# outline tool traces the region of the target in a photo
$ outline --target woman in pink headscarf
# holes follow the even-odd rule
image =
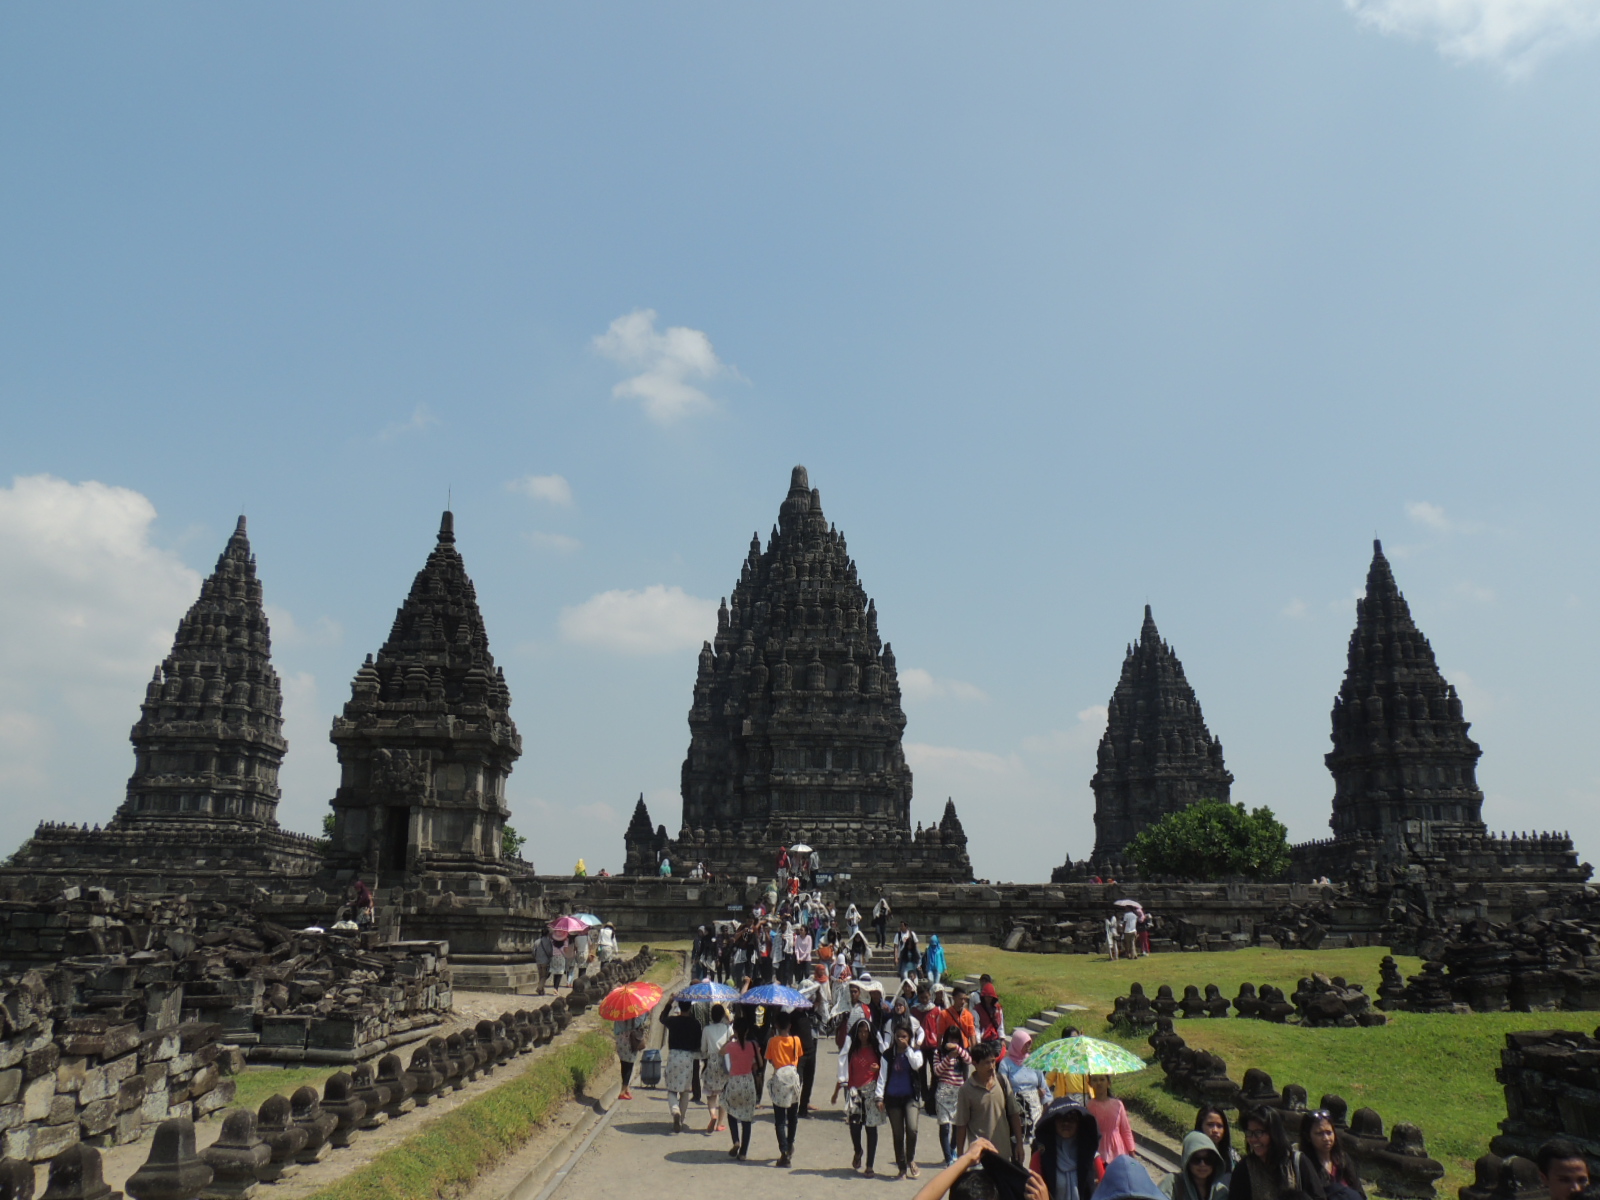
[[[1135,1148],[1133,1134],[1124,1105],[1111,1095],[1111,1077],[1107,1075],[1090,1075],[1087,1080],[1094,1095],[1087,1106],[1089,1112],[1096,1120],[1100,1133],[1100,1155],[1103,1162],[1108,1164],[1119,1156],[1133,1153]]]
[[[1024,1029],[1018,1029],[1013,1033],[1006,1053],[997,1064],[997,1071],[1009,1085],[1021,1108],[1023,1129],[1031,1136],[1044,1107],[1052,1097],[1048,1082],[1043,1072],[1024,1064],[1032,1047],[1033,1033]]]

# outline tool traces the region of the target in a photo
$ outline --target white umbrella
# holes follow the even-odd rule
[[[812,853],[812,847],[803,843],[797,843],[789,848],[791,853],[809,854]]]
[[[1137,900],[1131,899],[1120,899],[1114,902],[1114,906],[1119,907],[1129,907],[1142,911],[1142,906]]]

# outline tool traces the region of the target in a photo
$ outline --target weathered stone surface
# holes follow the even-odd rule
[[[1229,800],[1232,776],[1225,768],[1221,743],[1207,729],[1198,701],[1176,654],[1160,636],[1147,604],[1139,639],[1128,648],[1119,680],[1108,705],[1107,727],[1099,745],[1097,770],[1090,783],[1094,794],[1096,835],[1091,864],[1120,864],[1124,848],[1140,830],[1199,799]]]
[[[103,1179],[101,1157],[97,1148],[75,1143],[51,1159],[47,1187],[41,1200],[121,1200],[122,1193],[112,1191]]]
[[[257,1133],[255,1113],[247,1109],[237,1109],[229,1112],[224,1120],[219,1138],[200,1155],[213,1172],[213,1181],[200,1193],[208,1200],[241,1200],[254,1194],[258,1183],[258,1175],[268,1166],[271,1156],[270,1148]]]
[[[185,1119],[163,1121],[154,1132],[148,1159],[125,1183],[125,1190],[136,1200],[194,1200],[212,1180],[213,1170],[196,1152],[195,1128],[192,1121]]]
[[[879,637],[877,612],[859,580],[843,535],[829,525],[804,467],[796,467],[766,551],[753,536],[739,580],[719,611],[716,638],[702,646],[689,721],[690,745],[682,769],[682,822],[676,841],[652,828],[642,797],[625,837],[628,874],[655,874],[662,854],[680,875],[702,861],[718,873],[769,875],[776,848],[803,839],[820,853],[824,872],[871,872],[875,878],[971,879],[965,836],[949,805],[946,819],[914,836],[910,825],[911,773],[901,744],[905,721],[894,653]]]

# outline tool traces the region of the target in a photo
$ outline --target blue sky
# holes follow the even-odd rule
[[[241,510],[248,512],[289,699],[283,823],[313,830],[337,781],[327,726],[429,549],[448,492],[525,743],[510,802],[541,869],[621,864],[621,833],[636,794],[673,828],[696,651],[748,545],[774,522],[792,464],[804,463],[851,546],[905,675],[918,819],[957,799],[980,876],[1031,880],[1092,845],[1090,776],[1105,705],[1146,601],[1181,657],[1246,803],[1271,805],[1298,838],[1325,836],[1332,786],[1322,762],[1354,606],[1377,534],[1484,747],[1485,816],[1495,829],[1570,829],[1589,855],[1600,845],[1594,754],[1600,554],[1594,534],[1600,298],[1600,8],[1595,0],[1301,0],[1287,4],[740,6],[294,5],[10,6],[0,13],[0,688],[0,845],[18,844],[38,818],[103,822],[120,801],[142,686]]]

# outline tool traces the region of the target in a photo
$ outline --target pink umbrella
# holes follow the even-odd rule
[[[589,926],[584,922],[572,916],[562,916],[549,923],[549,929],[553,932],[571,935],[584,933],[588,932]]]

